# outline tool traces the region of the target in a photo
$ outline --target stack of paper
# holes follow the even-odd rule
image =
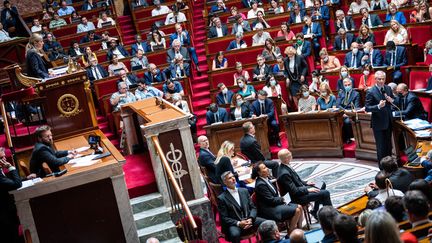
[[[404,122],[406,126],[413,130],[422,130],[432,128],[432,126],[428,121],[424,120],[423,120],[416,118],[417,119],[413,119],[405,121]]]

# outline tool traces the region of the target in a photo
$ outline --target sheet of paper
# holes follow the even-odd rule
[[[89,150],[87,149],[91,149],[90,148],[89,146],[83,146],[85,147],[81,147],[74,150],[79,153]]]
[[[286,204],[290,203],[291,202],[291,198],[289,194],[290,193],[286,193],[283,197]]]
[[[247,180],[251,178],[251,174],[247,173],[249,174],[244,174],[239,176],[239,180],[242,181]]]
[[[18,190],[19,190],[32,186],[37,183],[40,182],[44,181],[42,179],[38,177],[39,178],[34,178],[36,179],[22,181],[22,187],[19,188]]]
[[[89,156],[78,157],[80,158],[75,158],[69,161],[68,163],[72,165],[72,167],[75,167],[88,166],[96,163],[99,160],[91,160],[94,158],[99,155],[87,155]]]

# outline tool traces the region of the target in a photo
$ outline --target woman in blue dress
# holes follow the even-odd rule
[[[336,99],[331,90],[328,83],[324,82],[325,83],[321,83],[320,86],[319,91],[320,89],[320,95],[317,100],[318,110],[326,110],[330,108],[335,108],[336,106]]]

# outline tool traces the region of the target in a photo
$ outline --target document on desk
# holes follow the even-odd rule
[[[17,190],[19,190],[32,186],[37,183],[40,182],[44,181],[39,177],[34,179],[22,181],[22,186]]]
[[[289,193],[287,193],[282,197],[284,198],[284,202],[287,204],[291,202],[291,198]]]
[[[80,153],[86,151],[91,148],[88,146],[83,146],[85,147],[81,147],[74,150],[78,153]]]
[[[97,155],[90,155],[77,158],[71,160],[67,163],[72,165],[72,167],[80,167],[89,166],[94,164],[98,162],[100,160],[92,160],[99,155],[95,154]]]

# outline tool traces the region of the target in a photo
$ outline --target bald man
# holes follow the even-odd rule
[[[296,229],[292,231],[289,237],[290,241],[290,243],[307,243],[307,241],[303,230],[299,229]]]
[[[207,175],[212,182],[217,183],[219,181],[216,177],[216,167],[214,162],[216,159],[215,155],[209,150],[209,142],[207,137],[203,135],[199,136],[197,140],[200,147],[198,161],[200,165],[200,166],[205,167]]]
[[[401,110],[394,109],[393,115],[398,117],[402,116],[403,120],[408,120],[416,118],[427,120],[427,115],[421,102],[419,98],[413,93],[408,90],[408,86],[404,83],[399,83],[396,88],[397,96],[394,103]]]

